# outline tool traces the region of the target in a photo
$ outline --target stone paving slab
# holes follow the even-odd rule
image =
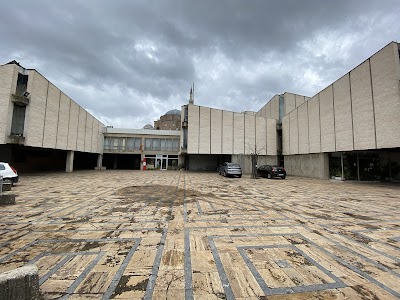
[[[32,263],[38,265],[41,291],[43,299],[400,299],[400,185],[390,184],[326,181],[288,176],[286,180],[251,179],[245,176],[241,178],[225,178],[216,174],[167,171],[108,171],[103,172],[89,171],[23,176],[13,190],[17,196],[17,205],[1,207],[0,222],[0,271],[5,271]]]

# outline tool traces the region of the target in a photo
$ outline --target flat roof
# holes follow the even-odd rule
[[[139,129],[119,128],[112,128],[106,127],[104,131],[105,134],[109,133],[110,134],[130,134],[151,135],[157,135],[176,136],[180,136],[181,132],[178,130],[165,130],[145,129]]]

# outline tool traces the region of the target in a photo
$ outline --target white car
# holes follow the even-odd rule
[[[0,176],[4,177],[3,178],[3,182],[9,182],[12,184],[17,183],[19,179],[19,177],[16,170],[11,166],[8,163],[0,162]]]

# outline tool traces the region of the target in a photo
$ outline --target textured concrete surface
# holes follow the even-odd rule
[[[8,205],[15,204],[16,202],[16,198],[15,194],[7,193],[5,192],[0,195],[0,205]]]
[[[27,265],[22,267],[2,273],[0,273],[0,299],[15,300],[39,300],[40,295],[39,292],[39,281],[38,270],[37,266],[33,265]]]
[[[315,154],[291,155],[286,155],[284,158],[284,164],[286,171],[288,175],[292,175],[304,177],[312,177],[322,179],[329,179],[329,158],[327,153],[319,153]]]
[[[399,185],[368,184],[289,177],[285,180],[250,179],[247,175],[240,179],[223,177],[216,174],[163,171],[107,171],[101,172],[90,171],[29,176],[23,177],[14,189],[19,199],[16,205],[2,208],[0,219],[0,271],[4,272],[30,263],[37,264],[39,271],[39,282],[44,299],[181,299],[397,299],[400,295],[400,252]]]

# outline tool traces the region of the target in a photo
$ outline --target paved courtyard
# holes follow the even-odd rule
[[[301,299],[400,299],[400,186],[391,184],[338,182],[292,177],[282,180],[226,178],[213,174],[161,171],[86,171],[82,172],[24,176],[13,190],[17,195],[17,205],[0,207],[0,272],[34,262],[39,267],[41,290],[45,299]]]

